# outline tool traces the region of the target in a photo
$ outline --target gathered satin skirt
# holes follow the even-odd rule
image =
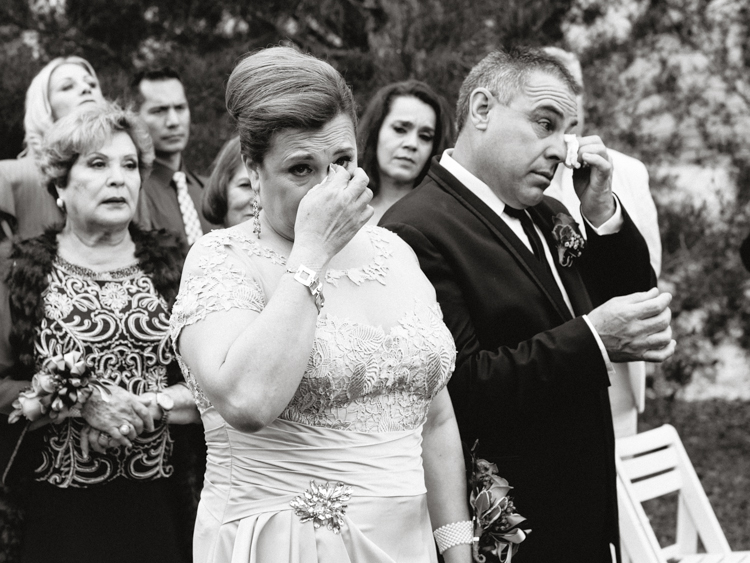
[[[427,507],[421,452],[421,430],[374,433],[354,432],[316,427],[280,420],[254,434],[242,433],[227,425],[212,408],[203,415],[208,452],[207,465],[194,536],[194,563],[311,563],[324,562],[347,563],[435,563],[437,559]],[[350,493],[348,500],[336,493],[332,494],[333,508],[325,512],[325,500],[310,483],[320,486],[342,482]],[[323,514],[318,528],[307,517],[316,513]],[[334,520],[340,525],[327,526]],[[336,517],[325,520],[325,514]]]

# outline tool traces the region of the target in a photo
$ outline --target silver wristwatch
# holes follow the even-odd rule
[[[309,268],[303,265],[299,265],[296,270],[289,269],[285,270],[289,273],[294,274],[294,279],[308,288],[315,301],[315,305],[319,314],[325,302],[322,290],[323,285],[316,272]]]
[[[166,425],[169,418],[170,413],[175,405],[173,398],[169,395],[161,391],[162,392],[157,391],[155,394],[155,400],[157,405],[161,408],[162,412],[162,418],[161,420],[162,424]]]

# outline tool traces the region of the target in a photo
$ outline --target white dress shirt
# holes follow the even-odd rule
[[[505,205],[487,184],[477,178],[451,157],[453,149],[446,149],[441,157],[440,164],[498,215],[528,248],[533,252],[532,247],[524,231],[520,221],[504,213]],[[571,314],[575,317],[570,299],[557,271],[554,260],[544,235],[538,226],[533,223],[541,241],[547,261],[556,283]],[[616,210],[613,216],[598,228],[589,225],[600,235],[614,234],[621,228],[623,221],[619,203],[615,197]],[[614,369],[607,352],[601,339],[587,316],[583,314],[583,318],[589,327],[598,345],[606,366],[611,382],[615,373]]]

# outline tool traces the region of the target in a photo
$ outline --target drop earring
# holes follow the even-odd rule
[[[261,227],[260,221],[259,219],[260,207],[257,194],[254,200],[252,208],[253,224],[253,232],[259,240],[260,239]]]
[[[56,200],[56,205],[64,214],[65,210],[65,204],[63,200],[59,197]]]

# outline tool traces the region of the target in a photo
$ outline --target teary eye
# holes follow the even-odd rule
[[[306,164],[298,164],[290,167],[289,172],[297,176],[301,176],[306,175],[312,172],[312,168]]]

